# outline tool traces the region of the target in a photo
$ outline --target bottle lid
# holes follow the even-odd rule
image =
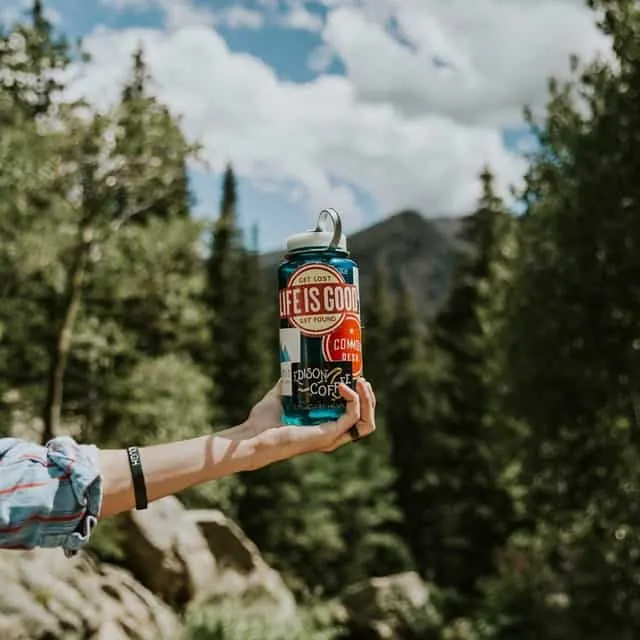
[[[347,251],[347,242],[346,237],[342,232],[342,224],[339,214],[333,209],[325,209],[320,212],[315,229],[301,233],[296,234],[288,237],[286,243],[288,251],[306,248],[313,249],[337,249]],[[328,218],[332,224],[333,231],[326,231],[322,229],[321,222],[324,218]]]
[[[329,248],[333,241],[334,233],[325,231],[315,231],[311,230],[293,235],[288,237],[286,241],[286,245],[287,251],[291,251],[306,248],[312,248],[325,249]],[[341,233],[338,243],[333,248],[345,251],[347,250],[347,240],[345,235]]]

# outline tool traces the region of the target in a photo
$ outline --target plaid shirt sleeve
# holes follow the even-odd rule
[[[96,447],[78,444],[70,437],[59,437],[42,446],[14,438],[0,438],[0,548],[29,549],[36,547],[61,547],[67,556],[75,555],[88,541],[98,520],[102,499],[102,484]]]

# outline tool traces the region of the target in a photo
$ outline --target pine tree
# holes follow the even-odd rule
[[[278,333],[268,322],[267,312],[269,301],[266,296],[259,255],[254,248],[245,249],[242,254],[239,272],[243,288],[240,308],[245,327],[245,339],[241,342],[238,357],[245,389],[244,407],[239,407],[239,412],[236,416],[238,420],[242,420],[253,405],[276,381],[269,376],[271,363],[278,360],[276,352],[268,349],[270,332]]]
[[[0,88],[0,120],[3,124],[0,141],[0,267],[0,404],[6,392],[19,390],[18,408],[39,406],[44,402],[42,381],[47,375],[48,348],[54,336],[54,318],[57,296],[48,277],[37,268],[38,261],[33,250],[34,229],[40,232],[39,237],[46,237],[37,226],[42,222],[52,195],[56,190],[52,173],[44,171],[53,146],[51,138],[40,135],[33,121],[14,118],[15,111],[1,100],[2,92]],[[13,406],[2,406],[0,411],[8,421]]]
[[[23,402],[40,404],[44,403],[42,380],[47,376],[49,354],[54,343],[59,297],[48,275],[25,267],[34,260],[20,260],[37,219],[55,221],[51,211],[65,210],[64,201],[68,195],[69,181],[56,177],[51,160],[63,147],[55,137],[45,135],[38,128],[37,118],[49,114],[54,98],[64,88],[59,79],[70,62],[69,48],[64,38],[55,38],[51,23],[45,18],[41,1],[35,0],[24,23],[5,31],[0,27],[0,127],[1,131],[0,172],[4,179],[1,187],[4,210],[0,212],[4,253],[0,313],[5,319],[0,322],[5,327],[1,358],[7,359],[6,383],[19,385]]]
[[[497,321],[493,306],[499,295],[497,275],[508,214],[493,191],[491,174],[487,169],[481,176],[483,191],[477,211],[466,220],[462,236],[468,247],[469,254],[460,264],[453,290],[447,303],[437,317],[432,333],[433,349],[442,365],[433,387],[439,401],[427,424],[429,459],[421,493],[424,503],[429,505],[430,521],[421,534],[417,554],[419,565],[444,587],[455,588],[466,595],[471,593],[478,579],[492,571],[493,555],[509,534],[512,517],[509,495],[501,488],[501,462],[495,448],[505,433],[495,415],[498,409],[497,392],[492,383],[491,362],[497,348],[493,323]]]
[[[219,394],[219,403],[215,408],[215,415],[226,424],[241,400],[242,386],[237,373],[237,344],[242,338],[240,334],[242,328],[238,323],[238,304],[240,299],[238,269],[238,258],[240,247],[236,208],[237,200],[235,176],[232,168],[229,164],[224,175],[219,217],[213,225],[211,250],[207,263],[207,288],[205,292],[205,299],[211,316],[210,327],[211,347],[209,356],[212,376]]]
[[[316,592],[334,596],[348,585],[371,576],[399,572],[412,567],[410,555],[398,532],[401,516],[393,490],[394,474],[387,459],[381,456],[372,437],[353,446],[348,445],[329,456],[318,455],[306,456],[274,465],[247,475],[243,480],[245,490],[239,502],[238,519],[249,537],[254,540],[271,564],[283,573],[288,582],[301,596]]]
[[[573,60],[574,79],[567,83],[552,82],[546,117],[539,123],[529,117],[540,142],[527,177],[527,207],[522,226],[521,252],[509,307],[507,372],[512,410],[528,425],[528,435],[520,442],[528,509],[540,532],[546,532],[544,550],[572,604],[567,613],[578,637],[634,637],[639,626],[636,539],[622,523],[638,522],[637,488],[640,361],[638,346],[640,319],[640,266],[637,249],[640,233],[640,165],[638,161],[640,78],[640,16],[637,3],[631,0],[594,0],[588,3],[598,11],[601,30],[611,39],[613,62],[601,58],[588,66]]]
[[[28,24],[19,24],[7,34],[0,33],[0,68],[4,69],[0,81],[0,89],[9,97],[16,108],[14,116],[22,115],[29,120],[48,113],[52,107],[54,98],[65,88],[59,78],[71,61],[69,44],[64,37],[56,37],[51,22],[45,17],[42,0],[34,0],[30,11]]]
[[[227,424],[236,424],[245,419],[252,405],[270,383],[266,378],[269,359],[265,317],[265,295],[258,256],[243,245],[237,218],[237,189],[235,176],[232,167],[228,166],[223,179],[220,214],[213,228],[211,253],[207,265],[207,302],[211,315],[211,363],[212,371],[219,393],[219,407],[222,418]]]
[[[335,565],[332,569],[338,590],[347,585],[378,575],[389,575],[415,568],[408,546],[401,535],[404,519],[396,493],[397,472],[391,464],[389,442],[383,427],[378,426],[375,434],[354,446],[347,446],[333,454],[330,471],[333,491],[338,495],[332,515],[339,528],[344,547],[342,553],[335,558]]]
[[[421,535],[422,512],[429,506],[420,504],[419,483],[424,474],[427,451],[425,447],[425,427],[428,417],[428,411],[432,410],[430,396],[430,374],[426,357],[424,330],[408,290],[404,287],[399,294],[387,335],[389,347],[384,395],[386,401],[382,414],[390,442],[392,466],[396,474],[395,490],[399,506],[403,515],[403,523],[398,529],[415,558]]]
[[[37,122],[33,123],[42,139],[47,154],[40,158],[45,167],[37,177],[51,188],[24,189],[20,181],[14,183],[16,202],[27,202],[24,224],[29,221],[21,240],[27,253],[28,239],[47,237],[47,253],[40,254],[40,264],[35,268],[31,281],[40,278],[49,301],[43,305],[52,334],[46,344],[46,393],[42,401],[43,439],[47,440],[56,435],[64,407],[64,393],[78,327],[83,315],[83,305],[101,257],[129,224],[153,211],[156,205],[176,198],[173,188],[176,175],[184,167],[191,148],[185,144],[179,129],[167,120],[156,120],[152,138],[161,139],[162,146],[152,142],[141,146],[142,151],[127,155],[131,149],[118,143],[119,121],[123,111],[122,106],[114,113],[94,114],[88,118],[73,104],[61,106],[48,115],[56,119],[56,128],[40,129]],[[32,118],[42,114],[46,100],[36,100],[32,91],[15,92],[16,110],[24,115],[32,106]],[[192,245],[187,251],[186,262],[194,256]],[[32,33],[27,29],[17,27],[17,32]],[[36,10],[35,24],[42,23]],[[29,88],[29,73],[23,83]],[[14,60],[5,57],[3,61],[12,64]],[[66,169],[70,166],[77,168],[72,173]],[[151,323],[145,328],[151,336]],[[73,392],[67,399],[73,401]],[[82,385],[76,387],[81,394]]]
[[[167,219],[174,217],[188,217],[192,200],[188,182],[187,160],[197,148],[188,144],[179,126],[179,121],[171,115],[167,108],[150,91],[151,77],[141,48],[133,53],[131,77],[122,92],[118,115],[118,133],[115,153],[126,158],[128,181],[122,181],[119,196],[123,206],[139,208],[152,200],[153,206],[136,216],[136,223],[143,223],[151,217]],[[149,175],[148,166],[153,166],[153,174]]]
[[[384,406],[385,401],[384,397],[391,346],[389,340],[389,333],[392,317],[391,302],[389,294],[389,286],[382,266],[378,263],[374,268],[370,288],[362,293],[363,319],[363,361],[365,368],[364,376],[371,381],[377,392],[378,401]]]

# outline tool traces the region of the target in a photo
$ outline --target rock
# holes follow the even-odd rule
[[[70,560],[58,549],[39,549],[31,551],[0,551],[0,577],[3,587],[0,591],[0,639],[5,640],[78,640],[88,638],[95,640],[116,640],[125,639],[148,640],[175,640],[180,637],[180,624],[175,614],[162,602],[136,582],[130,574],[121,569],[98,564],[84,553]]]
[[[405,637],[410,629],[414,634],[440,624],[439,616],[430,600],[429,588],[416,572],[407,572],[391,576],[369,579],[348,588],[343,594],[342,603],[347,613],[347,623],[357,636],[373,640],[393,640]]]
[[[187,511],[176,497],[170,496],[150,504],[147,510],[129,512],[126,518],[126,534],[124,548],[127,566],[143,584],[173,607],[181,608],[205,598],[216,578],[216,563],[198,526],[187,517]]]
[[[217,510],[192,510],[187,512],[190,520],[203,534],[209,548],[215,559],[218,575],[211,585],[211,596],[240,599],[243,603],[268,608],[272,616],[281,620],[294,617],[296,613],[296,603],[292,592],[288,589],[279,573],[267,564],[256,546],[233,521]]]
[[[128,640],[128,637],[120,625],[112,621],[110,621],[103,625],[97,633],[91,636],[91,640]]]
[[[180,608],[193,607],[210,600],[229,599],[240,600],[243,605],[267,609],[270,615],[283,620],[296,615],[295,598],[278,573],[265,562],[257,548],[234,522],[217,510],[203,510],[189,511],[173,496],[151,503],[147,510],[130,512],[127,516],[125,543],[126,565],[143,584],[172,606]]]

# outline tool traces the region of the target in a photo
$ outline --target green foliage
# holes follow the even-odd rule
[[[425,447],[425,426],[427,417],[432,409],[433,397],[430,385],[432,370],[427,365],[425,347],[424,330],[407,292],[402,291],[388,333],[388,356],[386,396],[388,400],[381,411],[390,441],[390,458],[396,477],[394,485],[398,503],[403,515],[401,526],[397,528],[402,534],[414,557],[421,539],[424,513],[421,507],[422,503],[418,489],[421,480],[428,468],[426,464],[428,451]],[[394,402],[393,398],[402,399]]]
[[[10,99],[16,110],[14,116],[25,116],[30,119],[47,114],[64,87],[59,78],[70,62],[70,49],[65,37],[54,37],[53,26],[44,16],[42,0],[34,0],[27,24],[19,24],[6,34],[0,32],[0,67],[4,72],[0,80],[0,92]]]
[[[427,452],[426,472],[416,485],[415,502],[428,505],[421,530],[415,534],[415,553],[420,569],[443,587],[456,589],[465,594],[471,593],[478,578],[491,572],[494,553],[506,539],[513,524],[513,511],[508,494],[501,485],[501,474],[506,460],[500,458],[500,447],[506,436],[505,426],[499,418],[501,408],[499,386],[495,374],[498,369],[495,359],[499,349],[494,325],[502,321],[501,296],[507,283],[508,264],[503,246],[509,226],[509,218],[502,204],[493,194],[491,174],[486,170],[482,176],[483,192],[477,211],[465,221],[462,237],[469,245],[469,252],[461,262],[450,298],[436,319],[432,334],[433,354],[442,364],[432,383],[438,402],[426,416],[425,436],[421,443]]]
[[[389,575],[413,568],[413,562],[407,545],[397,533],[403,518],[393,489],[396,476],[387,452],[381,451],[379,443],[371,438],[351,447],[346,447],[336,452],[332,457],[334,489],[338,497],[334,509],[334,516],[338,523],[345,548],[340,557],[334,560],[336,565],[334,572],[338,588],[357,582],[371,576]]]
[[[201,260],[197,252],[197,244],[203,230],[200,224],[188,219],[165,220],[154,218],[148,220],[144,226],[127,226],[102,247],[102,255],[94,270],[93,286],[88,293],[88,300],[105,313],[116,317],[120,325],[126,328],[134,336],[136,348],[151,354],[159,354],[170,350],[188,353],[195,358],[210,348],[206,325],[208,318],[207,310],[201,301],[205,283]]]
[[[126,181],[122,181],[119,193],[120,207],[139,212],[134,219],[138,224],[152,218],[165,220],[177,217],[188,218],[191,201],[188,182],[186,158],[193,156],[199,148],[187,143],[178,123],[164,105],[149,93],[148,86],[151,80],[141,49],[134,53],[131,77],[123,91],[121,104],[115,116],[117,127],[115,137],[115,155],[127,158]]]
[[[509,316],[504,338],[510,407],[525,427],[521,441],[522,472],[519,481],[528,488],[525,499],[528,518],[535,523],[541,549],[538,565],[551,568],[568,604],[560,615],[563,632],[565,638],[636,637],[639,621],[636,609],[638,560],[635,550],[633,522],[637,521],[635,494],[638,462],[637,414],[639,297],[637,240],[640,166],[637,160],[640,119],[638,115],[640,18],[636,3],[621,0],[589,3],[602,12],[602,29],[611,37],[616,60],[613,66],[601,60],[586,66],[575,64],[576,76],[568,85],[553,83],[546,118],[537,126],[540,142],[527,177],[527,211],[521,225],[520,254],[508,306]],[[529,623],[529,612],[523,607],[516,615],[522,629]],[[525,591],[524,595],[542,608],[541,598]]]
[[[87,546],[87,551],[95,555],[100,561],[116,564],[122,564],[126,559],[125,545],[126,543],[126,526],[122,515],[103,520],[100,524],[94,531]]]
[[[267,303],[263,288],[264,280],[260,272],[258,257],[243,244],[237,218],[237,187],[233,170],[230,165],[224,174],[220,214],[213,227],[210,251],[206,266],[207,282],[204,299],[210,311],[210,337],[213,348],[206,360],[215,382],[222,419],[228,424],[237,424],[245,420],[252,406],[274,381],[267,380],[270,362],[267,346]]]
[[[391,359],[392,343],[390,336],[391,324],[393,319],[392,304],[389,288],[390,286],[381,267],[376,264],[370,288],[361,293],[363,313],[363,374],[375,389],[377,404],[377,429],[375,439],[370,445],[376,452],[382,464],[388,468],[391,473],[395,473],[391,464],[391,445],[386,420],[386,411],[392,399],[388,397],[388,373],[393,364]]]
[[[155,358],[148,358],[141,361],[122,382],[121,394],[115,404],[113,418],[118,427],[113,432],[120,446],[133,433],[138,434],[142,444],[148,444],[159,441],[165,442],[201,434],[207,429],[208,399],[210,391],[210,380],[189,360],[171,354]]]
[[[380,575],[405,569],[410,563],[405,545],[394,533],[394,528],[400,517],[391,488],[393,477],[391,470],[381,462],[373,447],[362,442],[356,447],[347,447],[329,456],[319,455],[299,458],[252,473],[252,482],[240,502],[239,519],[246,532],[258,545],[269,562],[283,573],[292,588],[302,596],[308,595],[310,589],[322,593],[335,594],[347,585],[370,575]]]
[[[264,554],[267,561],[284,573],[291,587],[303,594],[308,587],[317,587],[329,582],[332,588],[336,587],[335,576],[327,568],[335,563],[335,559],[345,554],[345,544],[340,535],[340,529],[332,512],[338,497],[337,488],[329,472],[330,459],[323,456],[298,458],[254,472],[240,503],[239,514],[240,523],[250,538],[255,541]]]

